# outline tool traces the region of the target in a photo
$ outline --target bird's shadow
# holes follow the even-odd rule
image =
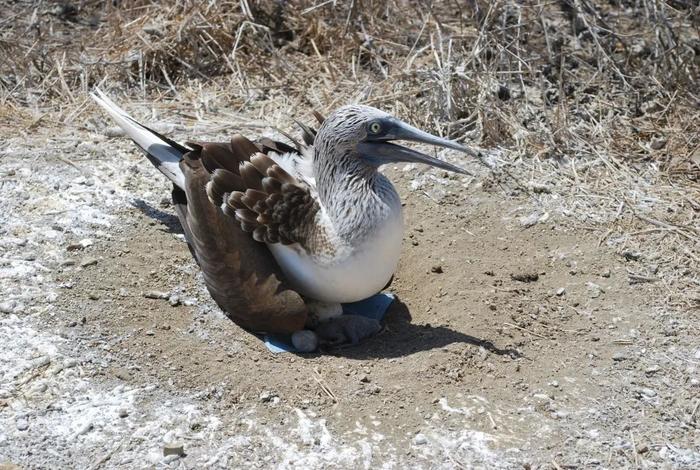
[[[132,206],[139,210],[146,216],[164,225],[169,233],[180,234],[184,233],[182,226],[177,216],[154,207],[146,201],[137,198],[131,202]]]
[[[455,343],[459,343],[483,348],[493,354],[510,357],[514,359],[522,357],[520,352],[512,348],[501,348],[495,345],[491,340],[462,333],[451,328],[443,326],[433,326],[429,324],[420,325],[412,323],[412,317],[407,305],[397,298],[390,307],[385,318],[385,329],[377,335],[357,345],[330,349],[323,352],[329,355],[341,356],[356,359],[383,358],[393,358],[407,356],[422,351],[437,349]]]

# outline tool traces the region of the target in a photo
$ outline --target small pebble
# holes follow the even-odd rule
[[[527,216],[523,217],[520,218],[520,223],[524,228],[528,228],[533,226],[537,224],[539,221],[542,214],[536,211],[531,214]]]
[[[667,143],[667,139],[664,137],[657,137],[651,142],[650,147],[654,150],[659,150],[665,147]]]
[[[0,312],[6,314],[13,313],[13,312],[17,305],[17,302],[13,300],[9,300],[11,301],[7,301],[0,303]]]
[[[367,374],[362,374],[360,377],[359,381],[362,383],[369,383],[370,381],[370,379]]]
[[[556,295],[559,296],[563,296],[566,291],[565,288],[561,287],[556,290]]]
[[[119,408],[118,414],[119,418],[125,418],[129,415],[127,410],[122,408],[120,410]]]
[[[588,282],[587,287],[589,294],[590,298],[598,298],[604,291],[604,289],[599,285],[592,282]]]
[[[432,265],[431,272],[434,273],[443,273],[443,269],[442,266],[438,265],[434,265],[433,267]]]
[[[155,299],[168,299],[170,296],[170,294],[166,292],[158,291],[148,291],[143,294],[144,298]]]
[[[84,259],[80,264],[80,266],[84,268],[87,267],[95,265],[99,262],[98,261],[96,258],[86,258],[88,259]]]
[[[275,392],[267,391],[268,390],[261,392],[261,393],[259,397],[260,401],[264,403],[267,403],[273,400],[273,398],[277,397],[277,395]]]
[[[307,330],[300,330],[292,333],[291,339],[293,346],[300,352],[308,353],[316,350],[318,346],[318,339],[317,335],[313,331]]]
[[[424,445],[428,443],[426,436],[421,433],[418,433],[414,438],[414,444],[417,445]]]
[[[628,359],[628,357],[624,352],[620,351],[618,352],[616,352],[612,357],[613,361],[617,361],[618,362],[623,361]]]
[[[67,359],[63,364],[64,369],[71,368],[72,368],[78,365],[78,364],[77,360],[70,358],[72,359]]]
[[[29,428],[29,424],[27,420],[23,418],[21,418],[16,421],[16,428],[20,431],[25,431]]]
[[[181,301],[180,302],[180,297],[177,295],[171,295],[168,299],[170,305],[174,307],[180,305]]]
[[[166,457],[172,455],[181,456],[185,456],[184,448],[184,444],[180,442],[172,442],[166,444],[163,448],[163,455]]]

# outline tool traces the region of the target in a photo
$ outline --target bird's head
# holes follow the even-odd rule
[[[468,174],[462,168],[414,150],[390,142],[400,140],[424,143],[454,149],[475,156],[474,151],[453,141],[436,136],[420,130],[376,108],[359,105],[347,105],[339,108],[327,117],[318,131],[314,144],[318,152],[327,155],[341,154],[347,157],[356,158],[358,162],[372,168],[377,168],[384,164],[400,162],[422,163],[453,172]]]

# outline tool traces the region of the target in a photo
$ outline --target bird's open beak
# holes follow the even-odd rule
[[[404,140],[429,144],[453,149],[477,157],[474,151],[451,140],[441,138],[420,130],[401,121],[392,118],[381,121],[386,126],[385,130],[380,136],[368,136],[366,141],[358,144],[357,149],[362,157],[376,166],[389,163],[399,162],[422,163],[453,172],[464,174],[470,174],[466,170],[446,162],[414,150],[394,144],[388,142],[395,140]]]

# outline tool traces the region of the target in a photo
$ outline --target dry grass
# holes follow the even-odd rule
[[[570,0],[527,2],[509,0],[429,1],[421,0],[277,1],[249,0],[197,2],[183,0],[158,3],[145,1],[101,2],[87,0],[79,3],[9,2],[0,8],[0,123],[3,130],[30,132],[42,123],[82,127],[90,111],[87,92],[97,84],[130,97],[173,106],[188,123],[221,117],[224,122],[241,122],[240,116],[285,128],[293,117],[308,118],[312,107],[324,112],[352,100],[391,110],[421,126],[455,138],[472,140],[485,148],[500,148],[499,166],[509,166],[531,180],[551,180],[569,196],[567,209],[581,226],[606,224],[604,241],[618,243],[620,251],[638,249],[656,253],[669,303],[700,307],[696,293],[700,285],[700,111],[700,9],[692,0]]]

